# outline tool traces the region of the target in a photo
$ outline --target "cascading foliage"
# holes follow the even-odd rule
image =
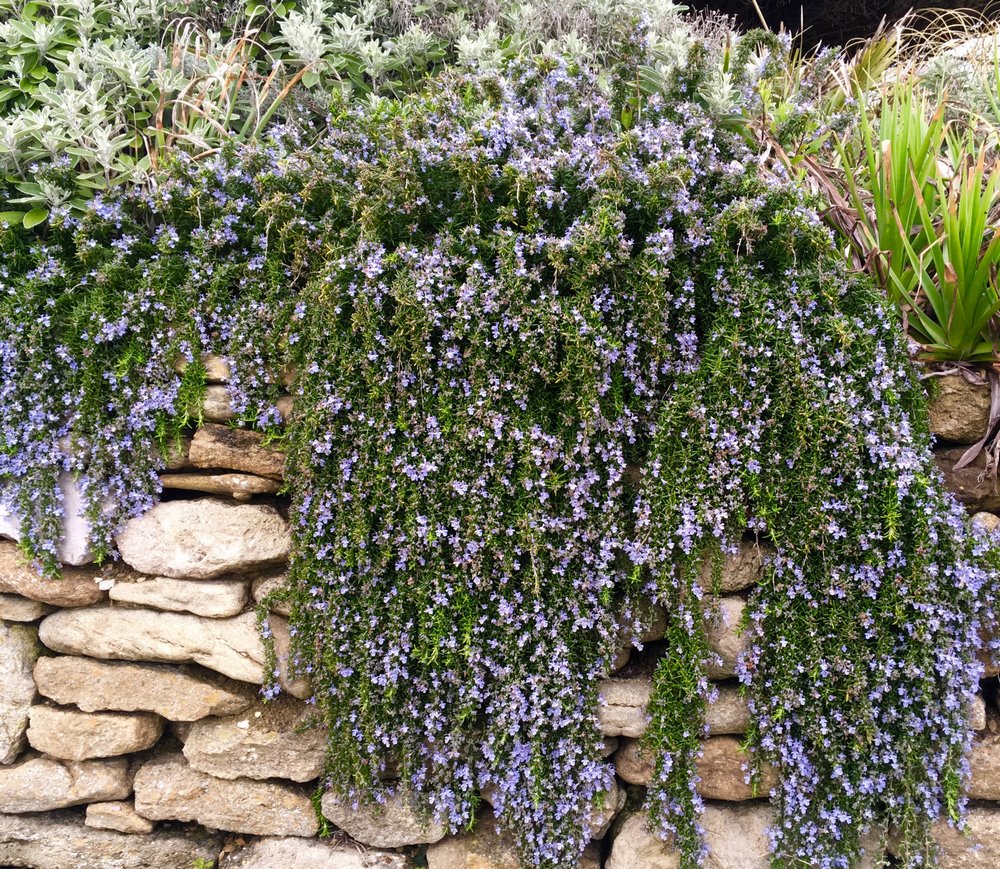
[[[56,570],[60,471],[80,473],[98,552],[112,554],[114,530],[154,502],[158,460],[195,414],[202,388],[201,352],[221,353],[232,362],[234,400],[246,420],[286,440],[295,548],[288,591],[296,668],[313,679],[315,702],[330,730],[329,783],[350,798],[377,799],[394,786],[457,829],[471,821],[483,794],[518,836],[528,865],[570,868],[587,840],[587,815],[612,780],[595,721],[597,679],[608,672],[617,646],[635,636],[649,600],[664,606],[669,619],[646,739],[658,759],[648,804],[655,823],[693,867],[702,856],[694,760],[702,735],[712,591],[703,568],[748,532],[769,541],[777,554],[748,605],[752,646],[739,665],[755,717],[750,745],[780,772],[773,843],[779,865],[852,866],[867,827],[898,826],[907,865],[929,862],[928,824],[942,813],[958,819],[969,734],[964,710],[977,685],[980,623],[990,611],[997,564],[991,542],[971,535],[933,469],[918,386],[897,327],[871,287],[846,275],[816,214],[692,102],[689,75],[671,93],[644,97],[638,83],[644,49],[632,42],[611,83],[570,63],[544,59],[491,73],[448,75],[400,104],[338,109],[323,140],[306,147],[291,129],[199,162],[180,161],[154,190],[98,199],[84,216],[58,215],[43,238],[4,231],[0,303],[0,472],[6,504],[23,519],[25,549],[47,569]],[[283,430],[275,404],[287,367],[295,368],[295,413]]]

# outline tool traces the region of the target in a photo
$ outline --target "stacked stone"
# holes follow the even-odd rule
[[[274,702],[260,700],[265,655],[253,609],[271,591],[281,587],[291,543],[281,491],[284,457],[255,433],[209,421],[174,453],[163,476],[170,498],[126,527],[118,541],[123,563],[102,570],[86,565],[85,528],[68,528],[64,578],[46,581],[23,562],[14,543],[0,540],[0,864],[45,869],[190,869],[197,859],[227,869],[406,867],[426,864],[430,869],[519,869],[515,841],[496,827],[488,794],[474,830],[456,836],[421,817],[402,794],[378,808],[351,805],[327,791],[315,806],[312,798],[322,779],[326,734],[309,703],[310,685],[287,678],[288,626],[280,606],[269,615],[284,693]],[[749,537],[723,565],[709,640],[720,661],[709,673],[717,689],[698,766],[711,869],[764,869],[769,865],[766,829],[773,817],[766,798],[776,779],[765,768],[756,793],[748,783],[749,759],[741,747],[749,716],[735,677],[735,663],[745,641],[738,629],[748,596],[760,577],[768,549]],[[652,775],[652,760],[641,751],[655,662],[666,625],[666,613],[652,608],[641,650],[622,649],[613,674],[601,684],[597,715],[616,778],[589,821],[592,841],[579,865],[588,869],[665,869],[678,866],[678,854],[652,833],[640,808]],[[945,869],[1000,865],[1000,731],[993,669],[969,712],[978,734],[972,756],[970,839],[941,827]],[[941,378],[931,422],[944,443],[937,457],[956,492],[984,524],[999,526],[1000,497],[992,483],[950,471],[955,454],[982,436],[989,414],[989,388],[954,376]],[[209,357],[204,362],[212,380],[205,417],[225,422],[225,364]],[[870,841],[872,864],[893,847],[890,835]],[[319,839],[320,815],[336,835]],[[15,529],[0,518],[0,535],[17,536]]]

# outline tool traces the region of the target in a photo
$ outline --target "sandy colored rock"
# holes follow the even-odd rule
[[[258,504],[239,504],[212,498],[200,498],[194,500],[161,502],[142,516],[128,522],[116,539],[123,560],[140,573],[176,578],[211,579],[227,573],[255,570],[285,562],[290,554],[291,538],[288,524],[273,506]]]
[[[224,423],[232,421],[236,416],[232,403],[229,387],[225,385],[210,384],[205,387],[205,392],[202,399],[201,411],[203,420],[215,423]]]
[[[62,533],[58,548],[58,559],[65,565],[79,566],[93,562],[93,553],[90,547],[90,524],[81,514],[83,503],[81,489],[73,474],[66,472],[60,472],[58,484],[62,497]],[[8,538],[15,541],[21,540],[21,524],[19,519],[0,503],[0,538]],[[0,580],[0,591],[17,591],[17,589],[4,589]],[[0,566],[0,579],[3,573],[2,566]]]
[[[263,599],[273,592],[281,590],[287,587],[288,575],[283,571],[279,573],[273,573],[257,577],[252,584],[252,594],[256,603],[260,603]],[[275,612],[287,618],[291,613],[291,603],[287,601],[274,601],[270,606],[270,611]]]
[[[0,621],[0,765],[10,764],[19,756],[25,745],[30,707],[37,697],[36,689],[32,674],[32,669],[39,654],[38,632],[34,626]]]
[[[747,781],[750,758],[740,747],[740,740],[730,736],[719,736],[704,740],[702,757],[696,759],[696,768],[701,780],[697,788],[703,798],[727,801],[744,801],[759,797],[767,797],[771,789],[778,785],[774,769],[766,766],[762,769],[756,792]]]
[[[597,717],[602,734],[608,737],[638,737],[644,734],[648,723],[646,708],[652,692],[652,677],[638,677],[636,678],[614,678],[603,680],[599,686],[599,700],[597,710]]]
[[[149,711],[174,721],[192,721],[211,715],[227,715],[242,711],[250,705],[256,693],[255,689],[243,683],[230,681],[216,674],[191,667],[104,661],[83,657],[60,656],[40,658],[34,668],[34,677],[40,693],[60,704],[73,704],[85,712],[107,710],[130,711]]]
[[[701,821],[704,828],[708,853],[702,865],[705,869],[769,869],[770,864],[767,828],[773,821],[773,812],[767,803],[757,801],[741,804],[731,804],[707,802]],[[649,826],[647,815],[640,811],[630,816],[620,828],[604,869],[678,869],[680,856],[673,847],[658,837]]]
[[[745,733],[750,724],[750,714],[746,699],[741,696],[739,688],[733,684],[721,684],[716,686],[717,692],[717,697],[707,705],[705,718],[710,736]]]
[[[229,619],[212,619],[191,615],[140,609],[102,607],[79,610],[58,611],[45,618],[39,627],[39,638],[53,651],[115,660],[175,663],[196,663],[237,680],[263,685],[264,648],[253,612]],[[290,636],[287,621],[273,614],[269,621],[279,665],[279,678],[284,689],[300,699],[310,696],[311,690],[307,679],[288,681],[284,674],[289,653]]]
[[[238,501],[245,501],[256,495],[273,494],[278,492],[281,484],[275,480],[248,474],[234,473],[215,474],[207,473],[180,473],[178,474],[162,474],[159,479],[164,489],[173,489],[187,491],[195,491],[232,497]]]
[[[614,658],[611,663],[610,672],[613,675],[617,674],[627,666],[631,659],[632,648],[629,646],[624,646],[619,648]]]
[[[944,479],[945,486],[967,509],[975,511],[1000,512],[1000,489],[997,481],[984,474],[986,456],[983,452],[969,465],[956,471],[954,467],[966,451],[967,446],[934,449],[935,462]]]
[[[743,599],[735,596],[727,596],[718,599],[718,612],[708,628],[708,638],[710,647],[721,659],[721,663],[710,663],[705,670],[709,678],[718,680],[734,677],[736,673],[736,662],[739,655],[747,647],[747,638],[745,633],[740,633],[740,626],[745,606]]]
[[[87,803],[127,799],[131,790],[128,780],[128,762],[123,758],[79,761],[63,761],[39,755],[28,755],[13,764],[0,768],[0,813],[44,812]]]
[[[291,837],[258,839],[222,856],[218,869],[299,869],[408,869],[412,865],[410,859],[403,854],[361,847],[349,842],[329,841]]]
[[[253,613],[248,613],[229,619],[212,619],[185,614],[112,607],[57,611],[45,618],[39,628],[39,637],[46,646],[54,651],[116,660],[197,663],[237,680],[259,684],[263,682],[264,651]]]
[[[773,811],[767,803],[755,801],[733,805],[707,802],[701,822],[705,830],[708,855],[703,865],[705,869],[771,869],[767,829],[774,821]]]
[[[653,679],[647,675],[638,677],[605,679],[600,685],[600,695],[605,701],[597,706],[597,720],[603,734],[608,737],[625,736],[635,739],[643,735],[648,724],[646,709],[653,690]],[[750,723],[750,712],[736,685],[717,685],[717,696],[707,707],[705,718],[711,736],[735,733],[745,733]]]
[[[976,694],[974,698],[970,701],[968,709],[970,726],[973,731],[981,731],[985,729],[987,725],[986,710],[985,700],[981,694]]]
[[[975,800],[1000,800],[1000,735],[990,734],[974,740],[969,757],[971,776],[968,791],[969,798]]]
[[[640,613],[641,628],[638,639],[645,644],[663,639],[667,626],[667,613],[664,607],[646,600],[641,606]]]
[[[302,700],[309,699],[313,694],[311,683],[308,677],[304,676],[293,679],[290,674],[291,646],[291,635],[288,620],[280,616],[270,613],[266,622],[273,637],[281,689],[294,697]]]
[[[124,833],[137,834],[143,834],[151,832],[154,828],[154,823],[140,816],[135,812],[134,805],[131,801],[116,801],[103,803],[92,803],[86,807],[85,826],[97,829],[113,830]]]
[[[598,705],[597,715],[602,734],[608,737],[620,736],[638,738],[645,733],[648,723],[646,708],[653,689],[651,676],[640,676],[628,678],[613,678],[602,681],[599,688],[600,695],[604,702]],[[749,725],[749,710],[746,702],[740,695],[738,687],[734,685],[724,684],[717,686],[717,697],[707,706],[706,717],[710,735],[739,734],[745,732]]]
[[[427,847],[426,857],[428,869],[521,869],[516,842],[512,836],[505,831],[497,832],[495,818],[490,810],[480,814],[472,831],[455,836],[449,836]],[[597,869],[595,849],[590,847],[584,853],[579,863],[580,869]],[[639,863],[629,869],[638,869]]]
[[[264,445],[264,436],[259,433],[219,425],[207,424],[199,428],[192,440],[188,458],[193,466],[205,469],[223,469],[277,479],[282,479],[285,459],[283,452],[277,448]]]
[[[377,848],[394,848],[440,841],[447,832],[443,825],[421,815],[406,794],[398,793],[388,796],[382,805],[363,804],[354,805],[330,790],[322,796],[321,807],[323,815],[359,843]]]
[[[59,759],[79,761],[95,758],[112,757],[144,750],[153,746],[163,732],[164,719],[149,713],[101,712],[86,713],[71,707],[39,705],[31,708],[27,739],[31,746],[40,752]]]
[[[983,511],[977,513],[973,516],[971,521],[974,526],[986,532],[995,532],[1000,530],[1000,516],[993,513]]]
[[[696,761],[696,769],[701,780],[697,789],[702,798],[729,801],[742,801],[760,797],[766,797],[777,782],[774,770],[766,766],[762,769],[756,793],[746,781],[747,773],[744,766],[749,764],[748,756],[741,750],[739,740],[729,736],[709,737],[704,741],[702,755]],[[638,740],[626,739],[615,756],[615,765],[618,776],[628,783],[647,786],[652,782],[654,767],[653,756],[643,751]]]
[[[278,778],[307,783],[322,774],[326,745],[326,729],[316,725],[316,708],[284,695],[274,701],[232,716],[205,718],[194,723],[185,736],[183,753],[193,769],[224,779],[247,778],[259,779]],[[365,844],[383,847],[397,847],[393,845],[383,845],[354,836]]]
[[[237,580],[195,580],[158,577],[144,579],[140,577],[140,581],[116,583],[109,592],[112,601],[154,608],[167,611],[186,612],[210,618],[222,618],[231,617],[243,612],[249,602],[248,583]]]
[[[0,540],[0,592],[19,596],[60,607],[73,607],[90,606],[104,599],[107,594],[97,586],[97,571],[93,568],[64,567],[62,577],[55,579],[42,578],[33,565],[26,562],[17,546],[9,541]]]
[[[772,548],[748,536],[739,541],[735,552],[724,554],[717,590],[713,581],[712,574],[712,560],[707,558],[702,568],[701,581],[702,588],[711,593],[719,592],[725,594],[741,591],[758,583],[763,573],[765,559],[774,553]]]
[[[231,376],[231,371],[229,363],[223,358],[214,354],[203,354],[201,359],[205,372],[206,381],[210,383],[228,383]]]
[[[678,853],[656,835],[650,827],[648,817],[644,812],[637,812],[626,819],[618,831],[613,843],[609,858],[605,864],[606,869],[678,869],[680,862]]]
[[[596,842],[591,842],[586,847],[581,857],[578,869],[601,869],[602,864],[600,844]]]
[[[0,620],[22,623],[33,623],[54,610],[53,606],[15,594],[0,593]]]
[[[640,741],[636,739],[624,739],[614,757],[615,770],[618,776],[627,783],[648,786],[652,779],[654,765],[652,756],[642,750]]]
[[[940,849],[938,869],[996,869],[1000,864],[1000,807],[984,805],[973,805],[968,809],[966,817],[968,834],[961,832],[943,822],[934,825],[934,838]],[[890,841],[890,852],[895,853],[895,841]]]
[[[883,827],[879,829],[870,829],[862,835],[860,842],[861,848],[861,853],[856,869],[886,869],[888,858],[888,838]]]
[[[159,830],[145,835],[132,835],[86,826],[80,812],[64,811],[37,816],[0,815],[0,865],[32,867],[36,869],[191,869],[196,860],[215,861],[222,846],[222,836],[200,828]]]
[[[588,836],[593,840],[600,840],[605,836],[619,812],[624,808],[627,798],[625,791],[614,778],[610,788],[604,792],[600,805],[595,805],[591,810],[587,824]]]
[[[228,383],[231,376],[231,369],[227,360],[215,354],[202,353],[200,359],[204,372],[205,381],[211,384]],[[185,356],[181,355],[174,362],[174,369],[178,374],[182,374],[188,368],[191,363]]]
[[[983,668],[981,678],[990,678],[1000,675],[1000,660],[994,658],[994,654],[990,648],[994,641],[994,639],[990,632],[986,630],[982,630],[980,634],[981,646],[977,652],[977,656]]]
[[[193,467],[190,462],[189,455],[191,443],[191,438],[187,437],[183,437],[170,443],[163,458],[164,472],[178,472],[187,470]]]
[[[134,783],[136,812],[151,820],[194,821],[209,828],[260,836],[314,836],[318,830],[318,823],[307,793],[301,787],[275,782],[244,779],[222,780],[191,769],[181,754],[171,754],[158,757],[144,764],[136,774]]]
[[[991,399],[989,382],[973,383],[959,373],[931,378],[931,390],[933,394],[928,406],[930,429],[941,440],[964,444],[976,444],[985,434],[989,419]]]

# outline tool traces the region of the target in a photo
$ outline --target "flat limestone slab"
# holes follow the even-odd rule
[[[318,822],[307,792],[298,786],[271,781],[258,781],[246,779],[222,780],[192,769],[180,753],[160,756],[144,764],[137,772],[134,783],[136,812],[151,820],[194,821],[208,827],[232,832],[266,836],[314,836],[318,831]]]
[[[44,705],[35,705],[30,711],[30,722],[26,737],[32,747],[50,756],[66,760],[80,761],[94,758],[114,757],[148,749],[158,741],[164,729],[164,719],[151,713],[101,712],[83,712],[76,708]]]
[[[455,836],[448,836],[428,847],[426,855],[428,869],[522,869],[516,841],[507,831],[497,832],[497,825],[492,811],[487,811],[479,815],[472,830]],[[592,842],[584,852],[578,864],[579,869],[600,869],[599,851]],[[646,864],[638,863],[621,869],[657,869]]]
[[[79,812],[52,812],[42,816],[0,815],[0,865],[25,866],[35,869],[190,869],[196,860],[215,861],[222,846],[222,835],[198,828],[184,830],[176,828],[140,835],[132,835],[86,826]]]
[[[291,544],[291,535],[288,523],[275,508],[262,504],[239,504],[215,498],[198,498],[192,500],[161,502],[143,515],[128,522],[116,538],[122,560],[140,573],[184,579],[212,579],[228,573],[247,572],[281,564],[289,558]]]
[[[393,848],[441,841],[447,831],[443,825],[421,816],[405,793],[397,793],[387,797],[383,804],[356,804],[328,790],[321,799],[322,814],[358,842],[374,847]]]
[[[285,460],[283,452],[276,448],[264,445],[264,437],[260,433],[208,423],[199,428],[192,439],[188,459],[193,466],[204,469],[222,469],[252,474],[279,480],[283,477]]]
[[[255,495],[273,494],[278,492],[281,484],[275,480],[253,475],[238,473],[176,473],[160,475],[160,481],[163,488],[191,491],[230,496],[237,500],[248,500]]]
[[[248,778],[257,779],[279,778],[305,783],[318,778],[322,773],[326,750],[327,733],[325,727],[315,725],[316,708],[286,696],[236,715],[206,718],[196,722],[190,727],[184,742],[183,754],[194,769],[224,779]]]
[[[215,354],[203,353],[199,358],[204,371],[204,375],[206,383],[228,383],[231,376],[231,369],[228,361],[224,358]],[[173,362],[173,368],[178,374],[182,374],[191,363],[185,356],[180,356]]]
[[[966,818],[968,829],[968,836],[941,821],[935,825],[934,836],[941,850],[939,862],[940,869],[996,869],[1000,864],[1000,807],[980,804],[969,808]],[[890,851],[894,851],[895,842],[890,841]]]
[[[118,582],[108,591],[112,601],[150,607],[166,611],[187,612],[210,618],[224,618],[236,616],[246,608],[249,601],[248,583],[237,580],[196,580],[155,577],[132,582]]]
[[[218,869],[408,869],[412,864],[405,855],[393,852],[360,847],[354,844],[293,837],[261,838],[223,856]]]
[[[106,598],[106,593],[97,586],[97,569],[64,567],[62,577],[55,579],[42,578],[31,564],[27,563],[16,544],[0,539],[0,592],[19,595],[32,600],[60,607],[79,607],[93,605]]]
[[[126,799],[132,791],[128,779],[128,761],[122,758],[80,761],[62,761],[42,755],[29,755],[13,764],[0,769],[0,812],[14,814],[49,811],[88,803]]]
[[[0,765],[10,764],[17,759],[23,749],[30,708],[37,696],[36,688],[32,676],[32,669],[39,654],[38,632],[35,626],[0,621]]]
[[[597,716],[602,734],[611,737],[623,736],[636,738],[644,735],[648,723],[647,708],[653,689],[652,679],[648,676],[637,678],[613,678],[605,680],[599,686],[600,701],[597,710]]]
[[[770,860],[767,833],[768,826],[773,823],[773,812],[765,802],[756,801],[742,804],[707,803],[701,821],[704,828],[708,853],[703,863],[704,869],[770,869]],[[676,869],[680,864],[678,852],[660,838],[650,829],[646,813],[641,811],[628,817],[618,832],[604,869]]]
[[[736,663],[739,656],[748,646],[747,634],[740,632],[740,626],[746,604],[744,600],[737,596],[723,596],[718,599],[718,610],[716,619],[711,623],[707,632],[710,648],[721,660],[717,663],[711,663],[705,668],[709,679],[724,679],[736,676]]]
[[[43,644],[54,651],[114,660],[178,663],[196,663],[236,680],[261,685],[264,681],[264,647],[252,611],[230,619],[214,619],[185,614],[112,607],[96,607],[86,609],[58,611],[45,618],[39,626],[39,637]],[[290,634],[287,620],[272,614],[269,619],[279,663],[279,677],[282,687],[294,696],[304,699],[312,694],[308,680],[287,681],[285,672],[289,651]]]
[[[736,802],[749,800],[759,797],[767,797],[771,789],[778,784],[774,769],[766,765],[762,770],[756,794],[746,780],[750,757],[740,748],[740,740],[731,736],[709,737],[702,745],[702,756],[696,759],[696,767],[699,777],[698,792],[705,799]],[[646,786],[651,784],[654,773],[654,761],[652,756],[641,750],[639,740],[627,739],[614,757],[617,775],[628,783]]]
[[[210,384],[206,386],[201,408],[203,419],[218,423],[224,423],[232,420],[237,416],[232,404],[230,390],[226,385]]]
[[[171,721],[192,721],[211,715],[226,715],[244,711],[253,701],[256,691],[244,683],[230,681],[217,674],[190,667],[97,660],[91,658],[71,656],[41,657],[34,666],[34,678],[40,693],[60,704],[72,704],[86,712],[106,710],[154,712]]]
[[[96,607],[84,609],[59,611],[48,616],[40,623],[39,636],[43,644],[54,651],[117,660],[167,662],[194,662],[237,680],[258,684],[263,683],[264,648],[258,633],[254,613],[249,613],[230,619],[213,619],[193,615],[138,609]]]
[[[54,606],[29,599],[18,594],[0,593],[0,619],[7,621],[25,623],[35,622],[54,610]]]
[[[154,823],[138,815],[135,811],[133,801],[113,801],[111,802],[89,804],[86,809],[85,825],[90,828],[113,830],[124,833],[143,834],[151,832],[155,827]]]

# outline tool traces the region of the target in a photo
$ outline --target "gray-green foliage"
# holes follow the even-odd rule
[[[332,92],[345,92],[352,98],[374,101],[402,95],[448,63],[492,66],[520,53],[570,54],[613,65],[613,46],[623,31],[642,20],[671,56],[684,56],[689,30],[673,0],[578,0],[556,5],[536,2],[467,4],[446,0],[415,4],[407,0],[256,2],[215,5],[185,0],[0,0],[0,194],[8,220],[38,223],[55,207],[79,208],[95,194],[125,181],[142,182],[151,177],[169,151],[180,148],[198,156],[213,152],[229,139],[252,139],[274,120],[285,120],[304,126],[324,122]]]

